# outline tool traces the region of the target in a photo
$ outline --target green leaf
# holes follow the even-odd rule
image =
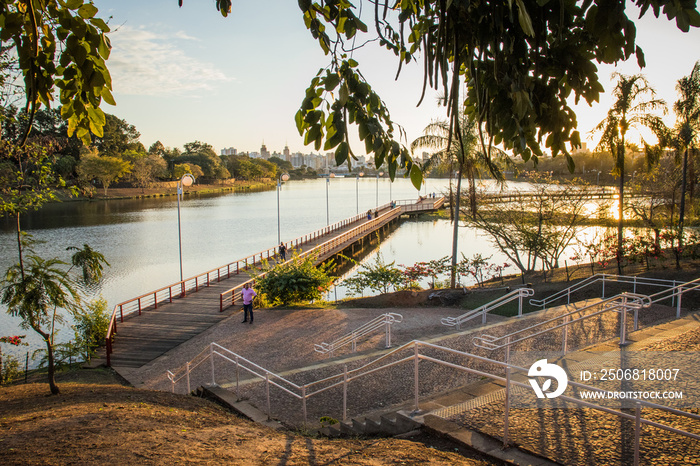
[[[102,89],[101,96],[103,100],[110,105],[115,106],[116,106],[116,103],[114,98],[109,88],[105,87]]]
[[[67,0],[65,3],[67,8],[74,10],[80,7],[84,3],[83,0]]]
[[[335,157],[336,165],[340,166],[347,161],[349,152],[349,146],[347,142],[343,141],[337,146],[335,153]]]
[[[420,190],[423,180],[423,175],[420,169],[417,164],[412,164],[410,171],[410,178],[413,185],[416,189]]]
[[[94,17],[98,10],[95,6],[89,3],[85,4],[78,9],[78,14],[84,19],[89,19]]]

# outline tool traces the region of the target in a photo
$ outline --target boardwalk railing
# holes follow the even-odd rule
[[[114,307],[111,315],[106,338],[106,360],[108,367],[111,363],[110,358],[113,351],[112,344],[119,323],[123,322],[125,317],[132,315],[140,315],[145,309],[157,309],[159,304],[173,301],[173,299],[186,297],[188,293],[196,291],[211,284],[241,273],[260,265],[263,261],[276,258],[277,246],[275,246],[238,260],[197,275],[119,303]],[[319,238],[333,233],[366,218],[366,214],[359,214],[285,243],[292,248],[298,248]],[[416,204],[416,200],[406,200],[404,201],[395,201],[395,205],[401,205],[403,209],[412,209],[412,205]],[[444,198],[436,198],[432,207],[427,207],[425,203],[421,204],[424,211],[443,204]],[[391,207],[391,202],[378,207],[376,210],[384,210]],[[220,309],[223,309],[223,301],[220,300]]]
[[[352,348],[352,352],[356,352],[356,344],[357,340],[383,328],[385,332],[385,342],[386,348],[391,348],[391,325],[395,323],[399,323],[403,321],[403,315],[395,313],[385,313],[375,318],[347,334],[330,343],[314,344],[314,351],[325,354],[333,354],[334,351],[351,343]]]
[[[487,312],[488,313],[508,303],[517,299],[519,301],[518,316],[522,316],[523,305],[523,298],[534,295],[534,290],[529,288],[518,288],[498,298],[475,309],[469,311],[457,317],[448,317],[440,319],[442,324],[448,326],[456,327],[460,329],[462,324],[479,316],[482,316],[482,324],[486,323]]]
[[[213,342],[194,359],[175,372],[167,371],[173,393],[180,381],[184,379],[187,384],[187,393],[191,392],[191,371],[208,361],[211,372],[211,384],[217,384],[214,360],[217,356],[235,365],[236,383],[236,395],[240,397],[240,368],[264,383],[267,416],[272,417],[270,390],[274,387],[300,401],[304,423],[307,423],[307,399],[336,387],[342,387],[342,419],[346,422],[348,409],[348,385],[374,374],[381,378],[380,372],[401,364],[407,363],[413,365],[413,400],[415,411],[419,411],[420,361],[428,361],[454,370],[499,382],[505,386],[503,429],[503,446],[509,446],[509,419],[513,388],[517,387],[531,392],[533,387],[514,378],[529,378],[529,369],[477,355],[421,341],[415,340],[393,350],[358,368],[349,371],[345,365],[342,373],[306,384],[298,385]],[[667,425],[642,416],[642,407],[662,411],[700,422],[700,415],[679,410],[642,400],[635,401],[635,415],[562,394],[558,399],[634,422],[634,464],[638,466],[640,459],[640,442],[643,426],[649,426],[665,430],[691,439],[700,440],[700,435]],[[601,392],[605,390],[571,380],[567,384],[578,391]],[[410,381],[393,379],[387,376],[383,380],[391,380],[395,383],[404,385]],[[458,358],[467,360],[461,364],[454,361]],[[402,353],[407,355],[396,360]]]

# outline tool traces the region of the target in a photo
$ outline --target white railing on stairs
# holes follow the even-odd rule
[[[391,324],[403,322],[403,315],[395,313],[386,313],[377,317],[349,333],[341,337],[330,343],[322,343],[314,345],[315,352],[326,354],[333,354],[334,351],[351,343],[352,348],[352,352],[356,352],[356,346],[357,340],[367,335],[383,328],[385,332],[385,336],[386,348],[391,347]]]
[[[566,353],[568,349],[568,330],[571,325],[609,312],[617,312],[621,313],[620,326],[620,345],[624,344],[626,340],[627,322],[626,317],[628,311],[634,311],[634,330],[638,330],[638,314],[639,310],[650,305],[652,301],[648,296],[630,293],[624,293],[568,312],[505,335],[498,337],[486,334],[471,339],[475,346],[489,350],[506,349],[506,361],[508,361],[510,347],[516,344],[558,329],[562,329],[562,352]],[[583,315],[587,311],[597,309],[593,312]],[[581,317],[571,318],[577,313]],[[552,323],[556,323],[551,327],[547,326]],[[562,322],[557,324],[558,320]]]
[[[415,410],[419,411],[419,396],[420,380],[419,361],[424,360],[461,372],[504,383],[505,387],[503,434],[503,446],[509,445],[509,421],[511,393],[515,386],[531,391],[531,386],[515,379],[514,375],[529,377],[529,369],[477,355],[425,342],[415,340],[393,350],[362,366],[349,371],[345,365],[342,373],[306,384],[298,385],[277,375],[215,343],[211,344],[181,370],[167,373],[174,393],[176,383],[186,377],[190,393],[190,371],[210,360],[212,384],[216,384],[214,357],[218,356],[236,366],[236,394],[239,395],[239,370],[242,369],[265,382],[264,389],[266,394],[267,414],[271,416],[270,388],[274,387],[302,402],[303,423],[307,424],[307,399],[335,387],[343,387],[342,418],[345,422],[348,405],[348,385],[362,378],[407,362],[413,366],[413,399]],[[642,407],[662,411],[700,422],[700,415],[641,400],[635,400],[635,414],[603,406],[562,393],[557,399],[634,422],[634,465],[640,464],[640,443],[643,425],[661,429],[699,441],[700,435],[661,423],[642,416]],[[569,380],[568,385],[577,391],[604,392],[599,388]],[[394,359],[402,352],[408,354],[403,358],[380,364],[390,358]],[[462,364],[455,363],[455,356],[469,360]],[[499,373],[486,367],[497,367],[506,374]]]
[[[534,290],[529,288],[519,288],[510,292],[505,295],[457,317],[448,317],[440,319],[442,324],[448,326],[456,327],[460,329],[462,324],[479,316],[482,316],[482,324],[486,324],[486,317],[488,313],[508,303],[517,299],[519,301],[518,308],[518,317],[522,316],[523,308],[523,297],[534,296]]]
[[[598,283],[602,284],[601,298],[605,298],[605,291],[606,283],[623,283],[632,285],[632,293],[637,293],[637,286],[657,286],[671,289],[683,283],[681,281],[632,276],[625,276],[610,274],[597,274],[580,281],[569,287],[542,299],[530,299],[529,302],[532,306],[537,306],[543,309],[553,303],[566,298],[566,304],[571,304],[571,300],[572,294],[594,285]]]

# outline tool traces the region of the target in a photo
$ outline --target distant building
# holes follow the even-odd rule
[[[237,155],[237,149],[232,147],[228,148],[221,149],[221,154],[219,155],[224,156]]]
[[[290,151],[288,145],[285,145],[285,147],[283,151],[283,159],[289,162],[291,162],[291,156]]]
[[[270,157],[270,153],[267,149],[265,144],[264,141],[263,141],[260,152],[261,157],[264,159],[269,159]]]

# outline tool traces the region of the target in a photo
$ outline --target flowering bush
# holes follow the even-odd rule
[[[19,374],[19,362],[11,355],[7,355],[3,361],[2,347],[0,345],[0,384],[5,384],[15,379]],[[18,335],[14,336],[6,336],[0,337],[0,343],[4,343],[16,346],[25,345],[27,344],[22,342],[26,335]]]

